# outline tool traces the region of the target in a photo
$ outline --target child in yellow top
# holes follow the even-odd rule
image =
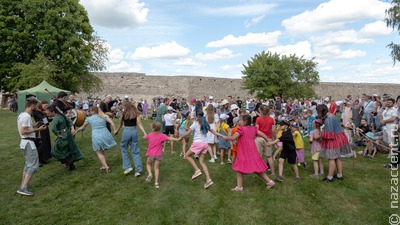
[[[304,145],[302,136],[299,130],[299,123],[295,122],[293,122],[291,128],[296,148],[296,151],[298,166],[301,164],[302,165],[305,170],[307,167],[307,165],[304,160]]]
[[[283,148],[282,146],[282,142],[278,142],[276,145],[276,150],[273,156],[273,160],[275,160],[277,155],[279,155]],[[276,129],[276,135],[275,139],[279,139],[282,135],[283,130],[281,128],[279,124],[277,124]]]
[[[224,162],[223,156],[224,158],[224,153],[225,149],[227,150],[228,154],[228,163],[231,164],[231,145],[230,141],[227,141],[225,140],[221,137],[219,137],[219,143],[220,155],[221,165],[222,165],[226,164]],[[225,114],[221,114],[220,117],[220,122],[217,127],[217,132],[224,136],[228,136],[229,132],[230,134],[230,129],[228,124],[226,122],[229,117],[229,115]]]

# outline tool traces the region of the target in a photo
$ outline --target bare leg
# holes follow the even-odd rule
[[[340,158],[336,158],[338,159],[335,159],[335,161],[337,169],[338,174],[342,174],[342,163]]]
[[[107,164],[104,150],[100,150],[96,151],[96,153],[102,165],[102,169],[108,170],[106,171],[109,172],[109,166]]]
[[[160,183],[158,182],[159,178],[159,168],[160,162],[159,160],[155,160],[154,170],[155,174],[155,183]]]
[[[268,183],[271,181],[271,180],[265,172],[260,172],[262,173],[256,173],[258,176]]]
[[[224,155],[224,149],[220,148],[220,159],[221,163],[224,163],[224,159],[223,161]]]
[[[336,165],[335,160],[336,159],[329,159],[328,162],[329,167],[328,171],[328,175],[329,177],[333,177]]]
[[[283,171],[283,165],[285,160],[283,158],[279,158],[278,173],[279,176],[282,177]]]
[[[274,161],[271,156],[267,156],[267,162],[269,163],[271,171],[271,175],[275,175]]]
[[[192,157],[190,156],[193,154],[190,150],[186,152],[186,159],[188,160],[189,164],[193,165],[191,166],[196,170],[194,171],[198,171],[200,170],[199,168]]]
[[[319,161],[317,160],[313,160],[314,172],[315,175],[318,176],[318,167]]]
[[[236,172],[237,176],[237,186],[238,188],[242,188],[243,186],[243,173],[239,172]]]
[[[231,163],[231,148],[229,148],[227,149],[228,153],[227,152],[228,155],[228,163],[230,161]]]
[[[200,152],[199,161],[201,166],[206,176],[206,182],[211,181],[211,180],[208,169],[207,165],[204,163],[204,159],[205,155],[201,153]],[[195,161],[191,158],[193,162]]]
[[[23,172],[22,180],[21,185],[21,187],[27,187],[32,176],[33,175],[28,175],[27,173]]]
[[[296,178],[300,178],[299,172],[298,168],[296,164],[292,164],[293,169],[295,173]]]
[[[146,162],[146,167],[148,175],[152,175],[152,172],[151,167],[152,163],[149,158],[148,158]]]
[[[323,174],[324,174],[324,167],[322,158],[320,158],[319,161],[319,165],[320,173]]]
[[[214,158],[213,151],[212,153],[212,149],[214,145],[215,144],[208,144],[208,152],[212,160]]]

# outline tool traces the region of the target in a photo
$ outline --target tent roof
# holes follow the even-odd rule
[[[55,87],[51,85],[47,82],[44,80],[38,85],[29,89],[23,90],[18,92],[18,94],[32,94],[37,95],[37,93],[46,92],[46,89],[51,92],[51,93],[56,94],[61,91],[63,91],[69,94],[71,92],[69,91],[60,89]]]

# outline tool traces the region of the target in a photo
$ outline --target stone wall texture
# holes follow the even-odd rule
[[[229,95],[238,96],[242,98],[251,97],[247,92],[241,88],[242,84],[242,79],[235,79],[204,77],[192,76],[158,76],[146,75],[142,73],[94,73],[103,81],[104,87],[102,91],[95,93],[79,93],[78,96],[85,97],[89,95],[102,98],[107,94],[111,94],[113,97],[118,96],[122,98],[126,95],[135,100],[142,98],[149,100],[156,96],[179,97],[192,98],[190,97],[200,98],[211,95],[216,99],[225,98]],[[344,83],[322,83],[314,87],[316,94],[323,97],[330,96],[336,100],[343,100],[347,95],[351,94],[354,98],[363,94],[375,94],[382,95],[385,93],[395,97],[400,94],[400,84]]]

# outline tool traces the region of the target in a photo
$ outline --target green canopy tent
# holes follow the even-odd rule
[[[45,81],[43,81],[43,82],[36,86],[29,89],[23,90],[18,92],[18,113],[24,112],[25,108],[26,98],[32,95],[36,96],[36,98],[40,101],[45,100],[49,102],[50,104],[50,100],[54,97],[49,93],[51,93],[56,96],[61,91],[66,92],[69,96],[70,92],[70,91],[60,89],[55,87],[51,85]],[[48,90],[49,92],[45,91]]]

